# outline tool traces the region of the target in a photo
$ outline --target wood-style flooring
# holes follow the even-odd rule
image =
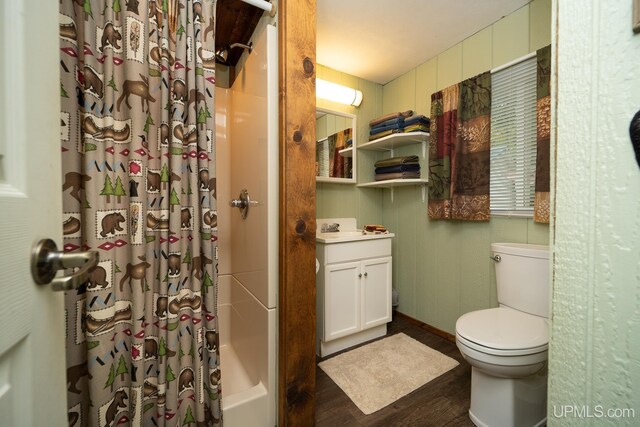
[[[428,331],[416,322],[401,315],[394,315],[393,321],[388,324],[388,336],[401,332],[446,355],[460,362],[458,366],[384,408],[369,415],[364,415],[349,398],[320,368],[316,366],[316,409],[315,422],[317,427],[355,426],[473,426],[468,416],[468,412],[470,401],[471,367],[461,356],[455,344]],[[337,353],[326,358],[334,357]]]

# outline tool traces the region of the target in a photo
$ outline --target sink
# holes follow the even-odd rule
[[[358,230],[354,231],[349,231],[335,232],[317,233],[317,236],[320,236],[324,238],[338,238],[356,236],[363,236],[362,231]]]
[[[326,219],[316,219],[316,225],[317,229],[316,234],[316,242],[325,244],[367,240],[381,239],[394,237],[394,234],[362,234],[362,230],[357,230],[356,218],[328,218]],[[343,230],[338,232],[321,232],[322,226],[325,224],[338,224],[339,228]]]
[[[382,234],[362,234],[362,230],[354,230],[350,231],[332,232],[324,233],[320,232],[316,234],[316,241],[322,243],[338,243],[351,241],[366,240],[378,239],[383,238],[389,238],[394,237],[394,233]]]

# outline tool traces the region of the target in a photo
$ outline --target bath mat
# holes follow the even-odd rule
[[[457,361],[403,334],[399,333],[320,362],[319,366],[347,395],[366,416],[390,404],[458,365]]]

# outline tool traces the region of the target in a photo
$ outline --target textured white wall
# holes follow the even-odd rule
[[[634,37],[631,27],[632,1],[554,0],[553,7],[558,30],[554,37],[557,47],[557,152],[555,194],[554,280],[552,302],[553,315],[549,362],[549,425],[640,425],[640,169],[635,161],[628,134],[629,121],[640,107],[640,35]],[[614,408],[635,410],[635,418],[605,421],[596,415]],[[583,418],[589,414],[597,418]]]

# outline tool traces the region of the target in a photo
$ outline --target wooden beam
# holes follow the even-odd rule
[[[315,93],[316,43],[316,0],[280,0],[278,6],[279,52],[280,187],[279,328],[278,413],[278,426],[314,426],[315,406],[315,333],[316,311],[315,288]]]

